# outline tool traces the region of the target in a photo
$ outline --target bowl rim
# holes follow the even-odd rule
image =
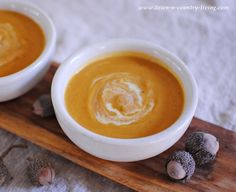
[[[36,60],[35,60],[30,64],[26,67],[14,73],[10,74],[6,76],[0,77],[0,83],[4,83],[8,81],[14,81],[19,78],[19,76],[25,75],[29,73],[30,73],[40,66],[47,57],[49,57],[54,50],[56,41],[56,30],[53,22],[46,12],[42,10],[42,9],[31,3],[22,2],[11,0],[9,1],[4,1],[0,2],[0,10],[6,10],[16,12],[22,14],[31,19],[39,25],[44,34],[45,38],[45,45],[43,50]],[[39,17],[44,21],[40,22],[35,20],[32,15],[37,15],[37,17]],[[46,23],[47,28],[50,32],[46,33],[44,28],[42,22]],[[26,16],[26,12],[28,13]]]
[[[91,138],[97,141],[100,141],[104,143],[120,145],[137,145],[137,144],[154,142],[160,139],[165,139],[167,135],[177,131],[183,127],[183,125],[188,124],[194,115],[198,101],[198,94],[197,85],[195,80],[192,74],[182,61],[176,56],[172,53],[162,47],[144,40],[126,38],[124,39],[114,39],[110,40],[90,46],[76,52],[69,57],[60,65],[55,74],[52,82],[51,93],[53,105],[56,112],[56,114],[60,114],[59,119],[64,122],[66,122],[70,125],[65,128],[62,127],[62,129],[74,129],[82,134]],[[185,106],[183,111],[180,116],[172,125],[165,129],[160,132],[148,136],[137,138],[115,138],[101,135],[91,131],[85,128],[74,120],[70,115],[66,108],[63,102],[60,100],[58,92],[60,90],[60,86],[57,82],[64,77],[64,71],[68,66],[74,65],[74,61],[78,59],[80,55],[87,52],[94,51],[92,50],[100,47],[101,48],[105,46],[110,45],[116,46],[116,44],[123,44],[121,43],[130,44],[134,44],[139,45],[144,47],[146,46],[154,48],[159,51],[160,51],[174,59],[178,65],[184,72],[188,77],[192,86],[192,93],[193,97],[191,101],[190,106]],[[64,90],[63,92],[63,100],[64,98]],[[184,85],[183,87],[184,91],[185,89]]]

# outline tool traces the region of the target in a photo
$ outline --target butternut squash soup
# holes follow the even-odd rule
[[[36,60],[40,55],[44,49],[45,41],[44,33],[38,24],[31,19],[19,13],[5,10],[0,10],[0,77],[6,76],[17,72],[28,66]]]
[[[181,114],[184,106],[184,95],[182,87],[179,81],[176,77],[170,70],[166,68],[162,62],[147,55],[136,52],[122,52],[112,54],[102,58],[94,60],[72,77],[67,86],[65,93],[65,101],[68,112],[74,119],[77,122],[85,128],[100,135],[116,138],[138,138],[151,135],[159,132],[168,127],[176,121]]]

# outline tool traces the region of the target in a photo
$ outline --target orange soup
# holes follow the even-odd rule
[[[39,25],[31,19],[21,14],[15,12],[4,10],[0,10],[0,77],[6,76],[17,72],[23,69],[28,66],[32,63],[39,57],[43,50],[45,45],[45,37],[43,32]]]
[[[105,136],[116,138],[138,138],[151,135],[159,132],[165,129],[175,122],[181,114],[184,106],[184,95],[182,87],[179,81],[174,74],[170,70],[166,68],[162,62],[147,55],[141,53],[131,52],[122,52],[113,54],[93,61],[73,76],[69,82],[65,94],[65,101],[68,112],[73,117],[76,122],[92,132]]]

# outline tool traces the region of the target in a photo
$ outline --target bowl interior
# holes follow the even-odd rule
[[[32,5],[28,4],[21,3],[17,2],[0,2],[0,10],[7,10],[11,11],[18,12],[27,16],[32,19],[38,24],[40,25],[45,34],[46,41],[50,40],[52,37],[51,23],[51,19],[41,10]]]
[[[1,78],[0,79],[2,79],[6,80],[10,78],[16,78],[16,77],[19,73],[24,72],[32,68],[37,67],[37,64],[43,59],[49,56],[54,50],[54,48],[56,40],[56,33],[54,25],[52,21],[44,11],[43,11],[39,8],[27,3],[14,2],[10,2],[6,1],[7,2],[0,2],[0,10],[7,10],[17,12],[27,16],[33,20],[40,26],[44,33],[45,37],[45,47],[40,56],[30,65],[20,71]]]
[[[78,52],[73,55],[62,64],[54,77],[52,90],[54,103],[57,110],[75,127],[79,129],[86,134],[92,137],[104,139],[119,140],[137,140],[156,139],[162,137],[163,134],[167,134],[171,131],[177,131],[187,121],[192,118],[196,108],[197,102],[197,90],[196,83],[193,77],[182,61],[175,56],[170,53],[166,50],[162,48],[147,42],[138,40],[117,40],[113,41],[109,41],[104,44],[99,44],[88,48],[83,51]],[[141,52],[149,55],[153,57],[162,60],[166,64],[168,69],[175,74],[180,81],[184,90],[185,100],[184,108],[182,113],[178,120],[168,128],[156,134],[149,136],[140,138],[128,139],[123,139],[111,138],[94,133],[84,128],[77,123],[69,114],[66,108],[64,97],[65,91],[68,83],[72,76],[86,66],[90,61],[102,56],[115,52],[120,52],[122,51],[132,51]]]

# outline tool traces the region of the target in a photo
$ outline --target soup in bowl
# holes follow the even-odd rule
[[[10,100],[22,95],[33,87],[37,83],[41,80],[49,67],[49,62],[54,50],[55,46],[56,35],[54,26],[50,18],[40,9],[28,4],[23,3],[11,2],[0,2],[0,90],[1,88],[0,96],[0,102]]]
[[[64,131],[71,140],[81,148],[91,154],[104,159],[116,161],[135,161],[145,159],[157,155],[170,147],[183,135],[191,121],[195,111],[197,103],[197,88],[196,83],[193,77],[182,61],[175,56],[164,49],[146,41],[125,39],[127,40],[115,40],[93,46],[75,54],[65,61],[59,68],[53,80],[52,89],[52,99],[58,121]]]
[[[182,86],[179,80],[163,62],[148,55],[138,52],[116,52],[109,55],[105,55],[101,58],[92,61],[85,67],[73,76],[69,82],[65,92],[65,100],[67,109],[72,118],[87,129],[104,136],[118,138],[138,138],[152,135],[161,131],[168,127],[178,119],[182,112],[184,105],[184,95]]]

